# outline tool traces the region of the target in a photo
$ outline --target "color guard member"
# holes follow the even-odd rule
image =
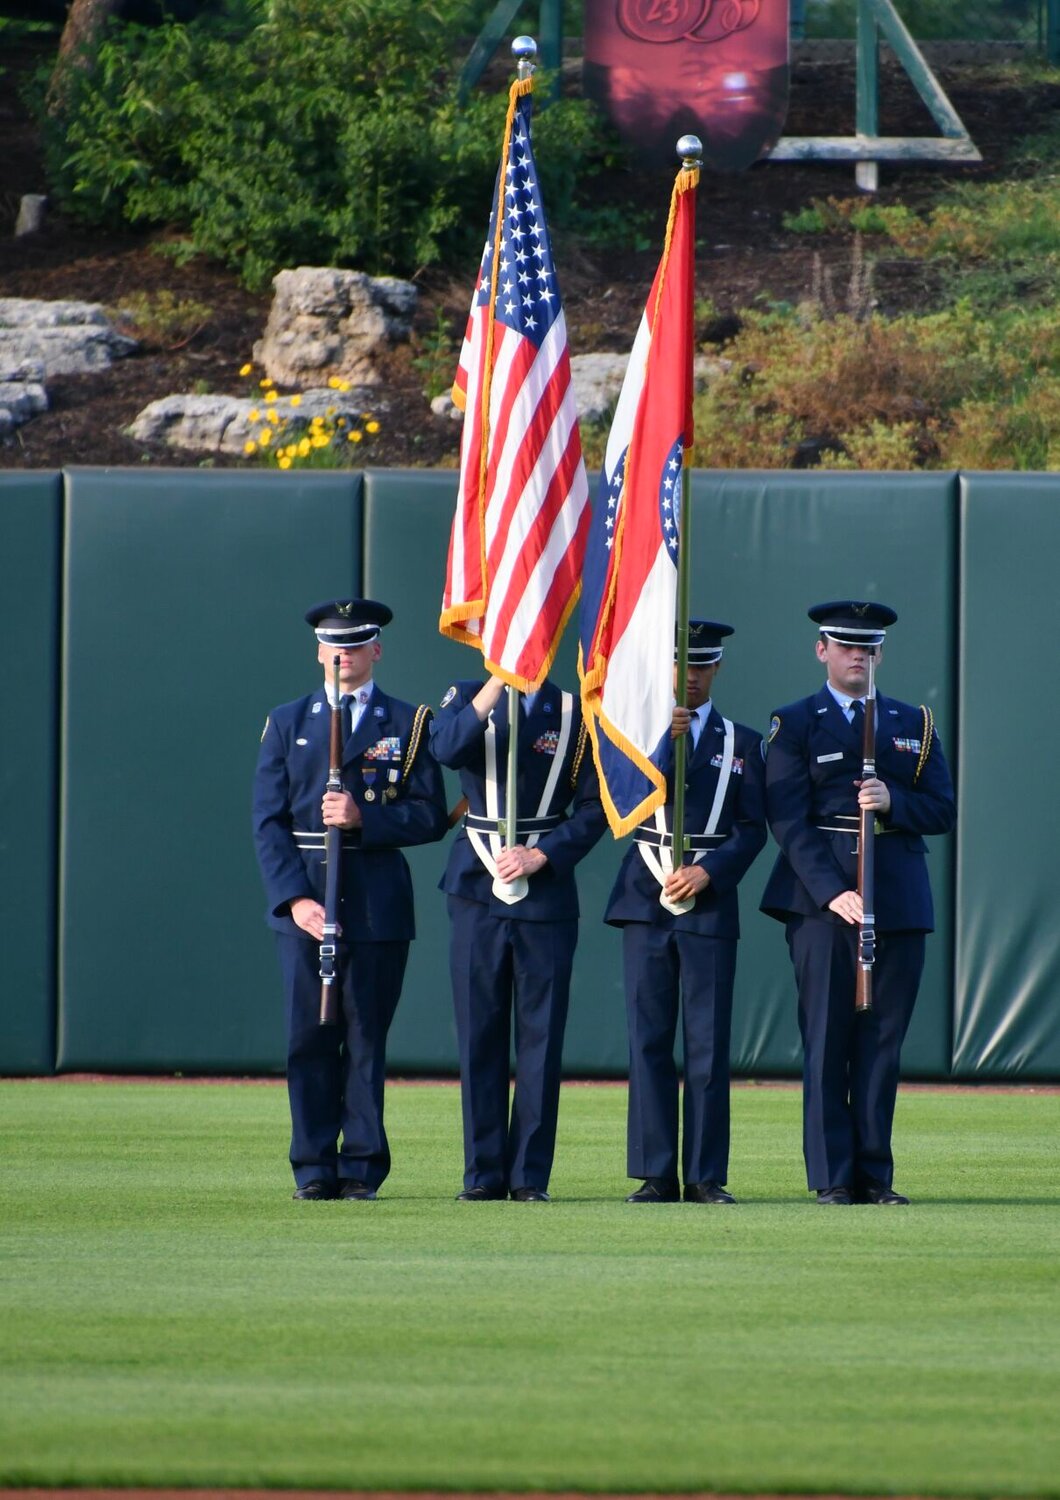
[[[507,688],[498,676],[485,683],[461,681],[448,688],[431,729],[431,751],[441,764],[458,770],[469,811],[451,852],[441,887],[447,893],[451,930],[450,963],[460,1062],[465,1154],[464,1187],[458,1202],[511,1198],[521,1202],[546,1202],[557,1128],[562,1052],[579,910],[574,867],[602,836],[606,823],[578,699],[546,680],[537,692],[521,695],[517,747],[517,843],[505,851],[498,829],[505,814],[509,732]],[[513,1010],[515,1026],[515,1088],[509,1117],[510,1047]]]
[[[876,695],[876,779],[862,781],[862,729],[871,650],[880,661],[885,632],[898,616],[884,604],[847,600],[814,606],[808,615],[820,628],[815,652],[828,677],[819,693],[778,710],[771,722],[766,768],[768,821],[781,850],[763,896],[761,909],[784,923],[798,988],[799,1021],[804,1051],[803,1133],[808,1185],[822,1205],[905,1204],[909,1199],[894,1190],[891,1139],[902,1043],[910,1021],[923,967],[926,935],[934,926],[924,836],[949,833],[957,819],[952,783],[930,710]],[[856,950],[863,907],[856,888],[859,806],[875,812],[875,954],[872,1010],[855,1013]]]
[[[386,1038],[399,998],[414,924],[412,878],[400,848],[442,839],[448,823],[441,774],[427,747],[429,711],[386,695],[373,681],[373,667],[381,655],[380,631],[393,617],[389,607],[371,600],[328,600],[304,616],[315,631],[325,682],[316,692],[274,710],[266,721],[254,784],[255,845],[268,900],[267,921],[276,933],[285,992],[288,1038],[287,1079],[292,1121],[291,1161],[298,1199],[374,1199],[391,1166],[383,1119]],[[320,1025],[320,944],[324,935],[325,827],[343,829],[337,967],[339,1025]],[[343,791],[327,792],[332,663],[337,654],[344,716]]]
[[[680,1008],[684,1049],[683,1135],[681,1161],[685,1200],[702,1204],[731,1204],[736,1200],[728,1193],[730,1037],[739,919],[737,886],[766,841],[762,736],[723,717],[710,697],[731,626],[708,620],[690,620],[686,708],[674,707],[669,752],[667,804],[638,830],[621,866],[604,919],[622,930],[630,1063],[627,1139],[627,1174],[645,1181],[626,1200],[632,1203],[677,1202],[681,1195],[678,1168],[678,1077],[673,1050]],[[669,873],[673,806],[673,740],[687,735],[685,826],[691,836],[692,860]]]

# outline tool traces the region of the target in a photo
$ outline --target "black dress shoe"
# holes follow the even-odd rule
[[[706,1181],[698,1183],[686,1184],[684,1190],[684,1201],[702,1204],[735,1204],[736,1199],[718,1183],[713,1181]]]
[[[465,1189],[456,1195],[456,1202],[498,1201],[506,1199],[507,1195],[506,1191],[500,1188],[481,1186],[477,1186]]]
[[[641,1187],[626,1198],[626,1203],[674,1203],[680,1201],[680,1191],[678,1181],[659,1178],[647,1178]]]
[[[306,1200],[310,1201],[333,1200],[337,1195],[336,1184],[325,1180],[313,1180],[297,1188],[291,1197],[296,1200]]]
[[[377,1200],[377,1191],[361,1180],[347,1179],[340,1182],[338,1196],[344,1200],[368,1201]]]
[[[825,1206],[850,1206],[853,1200],[849,1189],[841,1186],[832,1188],[817,1190],[816,1197],[817,1204]]]
[[[875,1179],[865,1179],[857,1188],[854,1195],[854,1202],[861,1204],[886,1205],[909,1205],[910,1199]]]
[[[512,1190],[511,1195],[512,1200],[520,1203],[551,1202],[550,1196],[547,1191],[531,1187],[520,1187]]]

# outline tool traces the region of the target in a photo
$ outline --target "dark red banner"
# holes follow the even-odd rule
[[[699,135],[704,142],[704,165],[723,170],[740,170],[750,165],[779,139],[787,111],[789,54],[789,0],[584,0],[584,81],[587,94],[602,106],[622,134],[645,160],[672,163],[677,139],[686,131]]]

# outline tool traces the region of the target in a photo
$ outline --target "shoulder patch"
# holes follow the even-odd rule
[[[781,726],[781,720],[780,716],[776,714],[772,716],[769,727],[768,742],[771,743],[776,736]]]
[[[267,716],[262,732],[261,737],[261,741],[263,741],[268,730],[270,722],[270,718],[271,717]]]
[[[440,707],[444,709],[454,700],[457,694],[457,689],[456,685],[451,685],[444,695],[441,701]]]

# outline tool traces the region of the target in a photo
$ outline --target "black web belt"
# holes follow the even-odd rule
[[[562,815],[550,815],[539,818],[517,818],[516,827],[516,837],[520,838],[549,831],[564,821]],[[463,819],[465,828],[487,834],[504,834],[507,830],[506,820],[467,813]]]
[[[326,846],[326,832],[300,831],[294,831],[293,836],[296,846],[300,850],[325,852]],[[341,848],[346,849],[355,849],[359,846],[352,833],[343,831]]]
[[[669,831],[662,833],[657,829],[649,826],[638,826],[633,839],[636,843],[656,847],[673,848],[673,834]],[[685,834],[684,849],[693,851],[709,849],[726,840],[728,834],[707,834]]]

